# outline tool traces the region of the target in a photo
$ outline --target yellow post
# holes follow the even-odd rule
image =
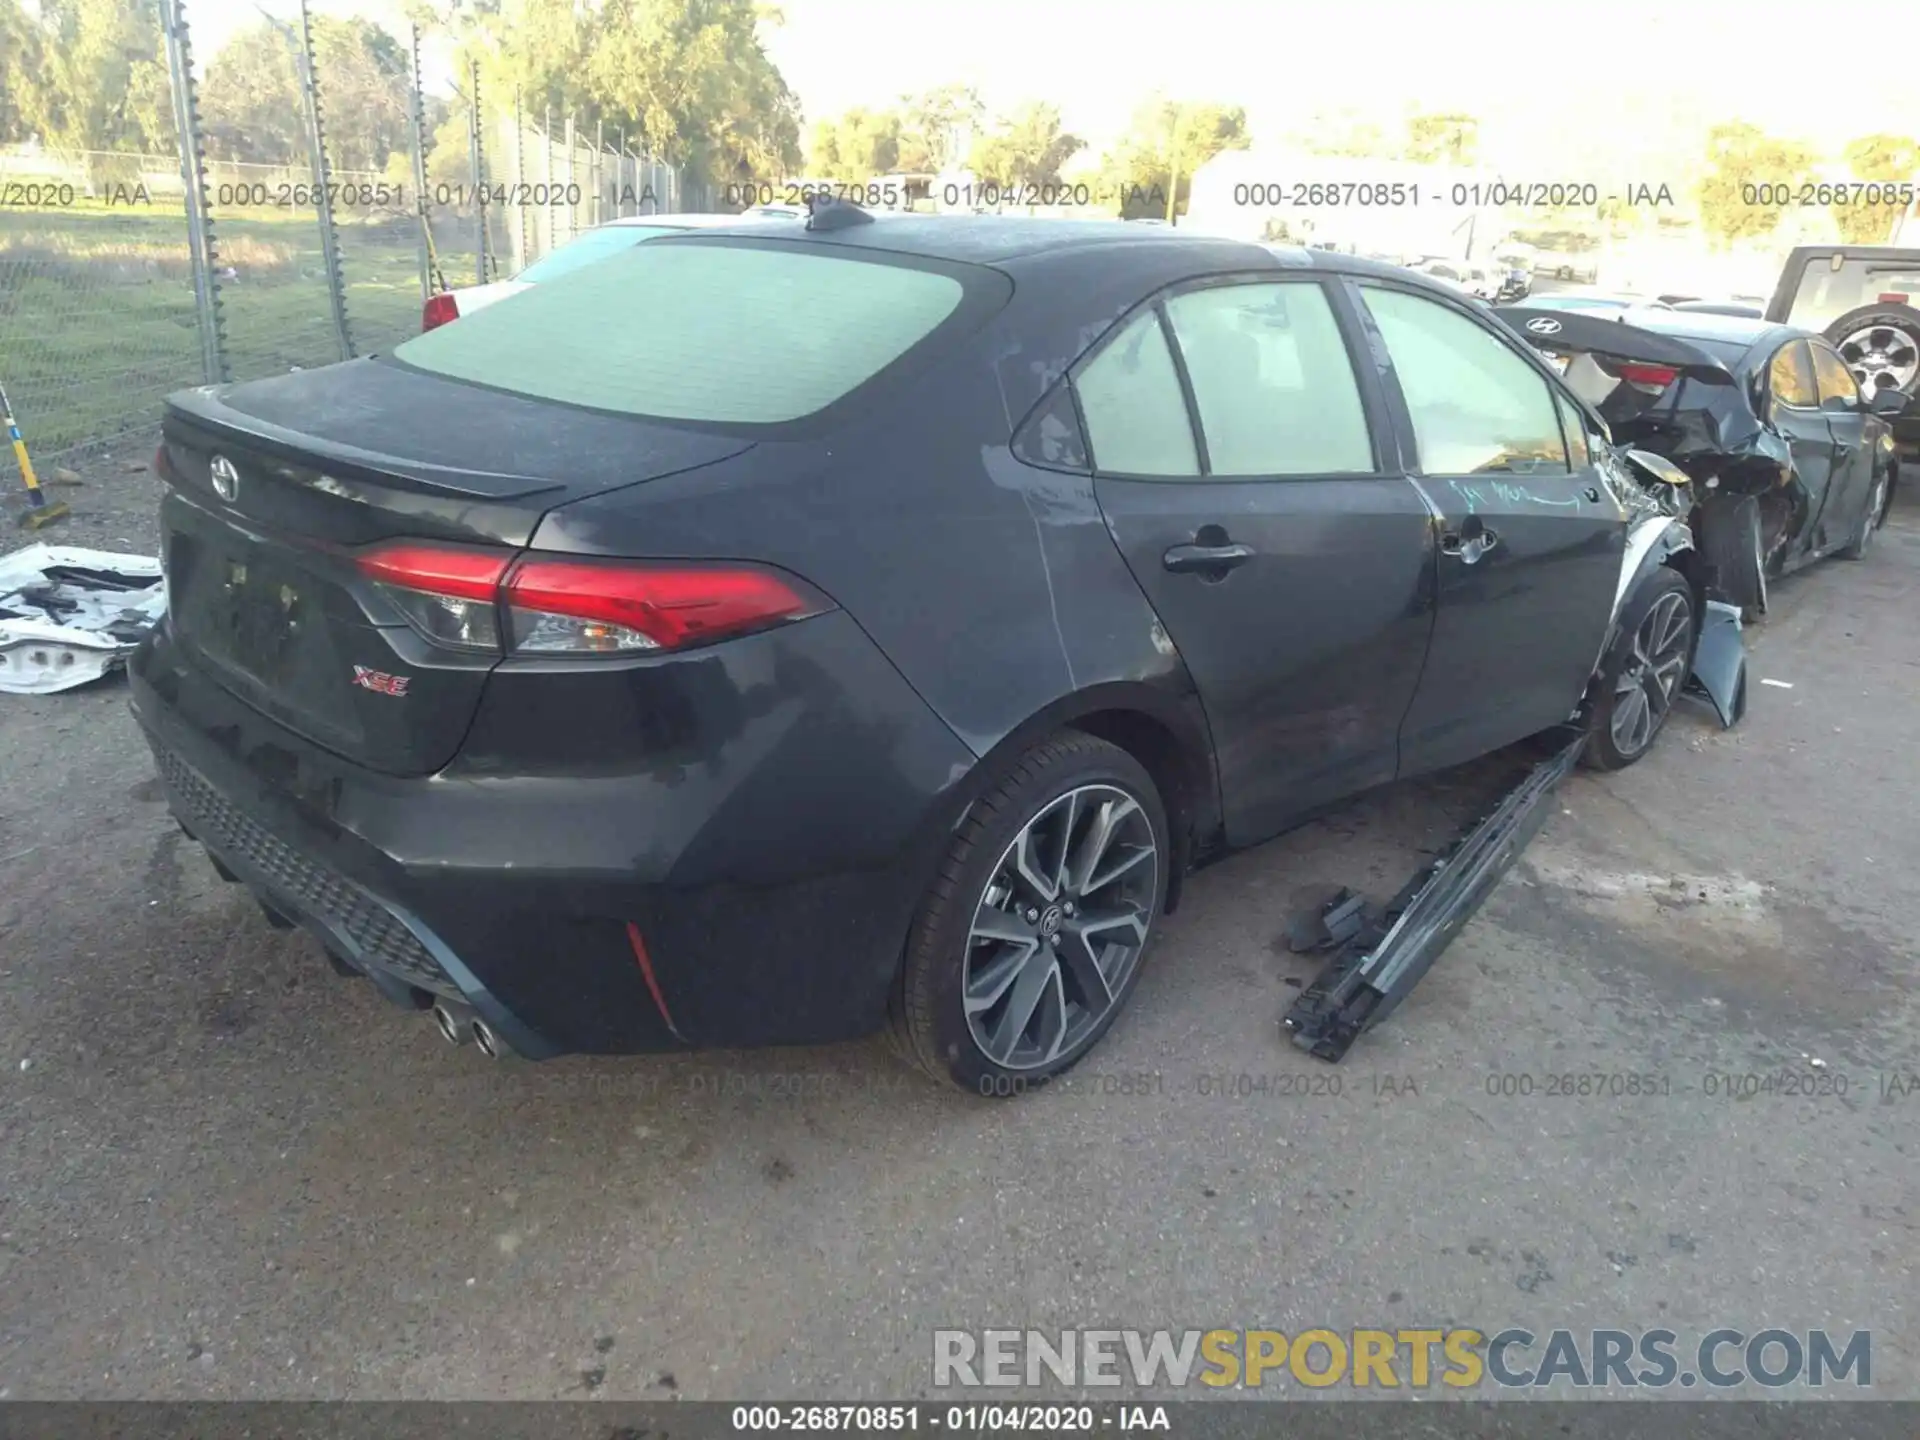
[[[68,515],[68,507],[62,502],[49,502],[37,479],[25,444],[3,387],[0,385],[0,412],[28,493],[29,509],[21,516],[21,523],[36,529]]]

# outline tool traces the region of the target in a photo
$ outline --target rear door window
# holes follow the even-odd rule
[[[1810,346],[1812,355],[1819,400],[1823,405],[1832,400],[1843,400],[1851,404],[1857,404],[1860,398],[1859,389],[1851,373],[1837,352],[1822,343],[1811,342]]]
[[[1074,381],[1085,422],[1094,465],[1106,474],[1160,477],[1199,476],[1201,468],[1179,375],[1157,311],[1149,308],[1135,317],[1082,369]]]
[[[1486,327],[1436,300],[1368,285],[1361,292],[1385,342],[1412,420],[1422,473],[1435,476],[1504,473],[1544,474],[1569,472],[1568,454],[1554,395],[1545,377]]]
[[[1768,366],[1768,390],[1770,400],[1775,404],[1796,408],[1815,408],[1819,402],[1819,392],[1806,342],[1795,340],[1784,345],[1774,355]]]
[[[527,396],[656,419],[771,426],[812,416],[843,398],[939,331],[972,292],[985,304],[1003,303],[1008,286],[995,272],[962,266],[936,267],[893,257],[824,254],[795,245],[666,238],[628,248],[396,346],[393,358],[426,371]],[[981,277],[963,286],[961,273]]]
[[[1324,289],[1313,281],[1214,286],[1177,295],[1167,302],[1167,312],[1190,378],[1204,442],[1209,474],[1222,477],[1301,476],[1372,473],[1375,468],[1373,449],[1350,356]]]

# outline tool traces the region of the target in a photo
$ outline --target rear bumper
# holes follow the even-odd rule
[[[320,749],[242,703],[195,667],[163,623],[129,665],[134,706],[178,822],[275,914],[299,924],[397,1000],[426,1005],[434,994],[465,1001],[521,1054],[621,1053],[693,1046],[814,1043],[854,1037],[880,1025],[913,909],[950,830],[973,759],[845,615],[835,613],[677,660],[633,665],[626,681],[609,672],[529,717],[526,700],[550,674],[492,681],[459,760],[437,775],[410,779],[371,772]]]

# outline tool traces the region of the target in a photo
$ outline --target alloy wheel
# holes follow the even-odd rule
[[[1920,345],[1912,335],[1888,325],[1869,325],[1853,332],[1842,339],[1836,347],[1857,382],[1870,400],[1880,392],[1890,389],[1911,394],[1920,371]]]
[[[1692,618],[1690,602],[1686,596],[1674,590],[1659,597],[1634,633],[1631,651],[1621,669],[1616,685],[1610,730],[1613,743],[1622,756],[1638,756],[1652,741],[1679,691],[1687,663]]]
[[[969,1030],[982,1053],[1002,1069],[1021,1071],[1046,1067],[1081,1044],[1098,1028],[1124,994],[1146,943],[1157,892],[1160,855],[1150,819],[1139,801],[1118,786],[1091,783],[1052,800],[1026,823],[999,859],[974,911],[963,971],[963,996]]]

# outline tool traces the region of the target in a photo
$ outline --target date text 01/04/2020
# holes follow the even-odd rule
[[[1265,181],[1235,184],[1231,200],[1236,206],[1265,208],[1417,208],[1423,205],[1474,209],[1588,206],[1610,203],[1636,207],[1672,207],[1678,202],[1670,185],[1639,182],[1613,188],[1593,182],[1459,182],[1424,189],[1415,181]]]
[[[1161,185],[1123,185],[1100,182],[1038,182],[1001,184],[993,181],[943,182],[921,187],[896,179],[877,179],[872,181],[847,183],[818,181],[772,182],[737,182],[722,187],[722,205],[747,207],[773,205],[803,207],[815,198],[835,200],[859,206],[896,208],[923,199],[945,209],[1001,206],[1129,208],[1144,207],[1165,211],[1168,192]]]
[[[1089,1404],[975,1403],[942,1407],[925,1401],[900,1404],[775,1404],[734,1406],[730,1418],[733,1432],[782,1431],[849,1431],[863,1433],[942,1431],[953,1433],[1091,1433],[1097,1430],[1172,1430],[1165,1405],[1147,1404],[1093,1405]]]

